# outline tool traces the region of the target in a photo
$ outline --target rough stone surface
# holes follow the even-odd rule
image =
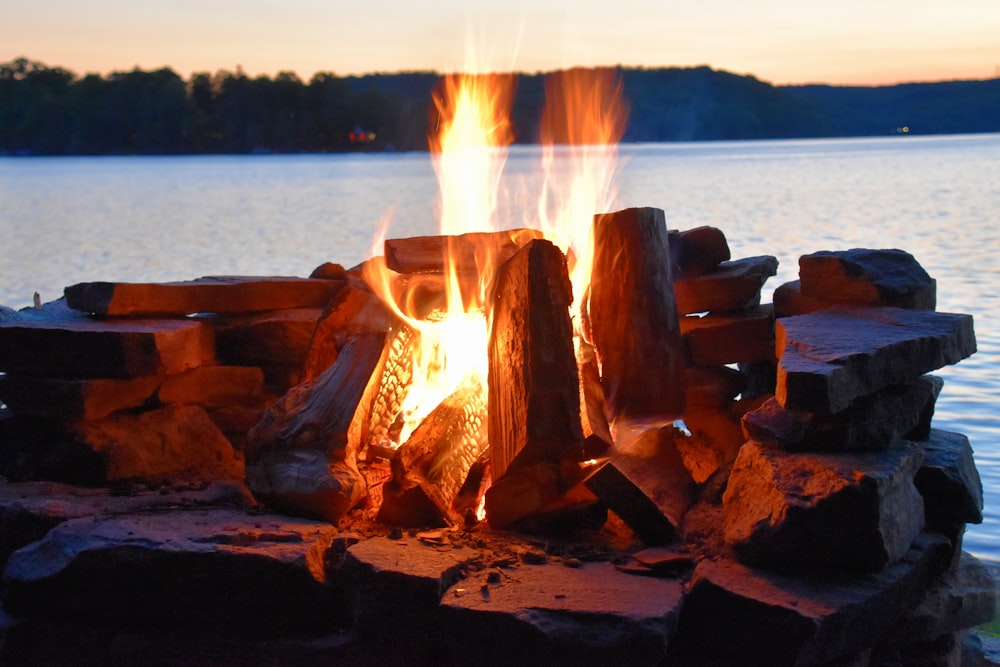
[[[215,356],[213,331],[202,323],[189,320],[82,320],[30,321],[12,321],[0,323],[0,370],[34,376],[86,378],[127,378],[179,372],[210,362]]]
[[[280,277],[217,276],[200,278],[192,281],[168,283],[128,283],[94,282],[76,284],[65,289],[66,300],[69,306],[77,310],[101,316],[138,315],[183,315],[197,313],[241,313],[305,307],[322,307],[345,284],[341,281]]]
[[[122,628],[140,626],[164,628],[195,627],[202,629],[222,628],[254,636],[276,636],[314,632],[330,625],[337,616],[336,589],[327,579],[325,562],[337,529],[328,524],[268,515],[250,515],[236,509],[195,509],[169,512],[142,512],[103,519],[84,518],[69,520],[55,527],[41,540],[13,553],[3,574],[6,587],[5,607],[14,614],[56,614],[111,621]]]
[[[674,291],[678,313],[682,315],[703,312],[725,312],[742,311],[759,305],[762,287],[768,278],[776,274],[778,265],[777,259],[772,256],[759,256],[724,262],[694,278],[680,278],[674,281]]]
[[[301,369],[305,361],[311,339],[317,323],[323,311],[319,308],[298,308],[240,317],[210,318],[216,329],[217,348],[220,362],[232,365],[258,366],[291,365]]]
[[[915,484],[923,497],[928,523],[938,529],[948,529],[967,523],[982,523],[983,495],[982,483],[973,458],[973,450],[966,435],[932,428],[928,439],[919,443],[925,454],[924,461],[916,476]]]
[[[461,582],[447,592],[443,600],[444,626],[454,637],[452,649],[457,664],[523,665],[527,663],[604,665],[611,664],[659,665],[678,621],[683,596],[683,585],[676,581],[633,576],[619,572],[609,563],[590,563],[578,568],[570,568],[555,564],[527,565],[501,572],[497,583],[479,586],[469,582]]]
[[[845,410],[834,415],[817,415],[809,412],[783,409],[776,399],[770,399],[759,408],[743,415],[742,425],[747,438],[769,444],[776,444],[789,451],[843,451],[887,448],[895,438],[906,436],[917,428],[929,429],[929,415],[933,414],[933,406],[944,380],[933,376],[925,376],[905,384],[889,386],[869,396],[861,397]]]
[[[251,506],[255,503],[243,483],[232,481],[216,481],[169,492],[148,491],[122,495],[113,494],[107,488],[86,488],[50,482],[0,483],[0,568],[14,551],[40,539],[56,525],[72,519],[123,514],[146,510],[163,510],[204,506]]]
[[[744,390],[746,384],[744,374],[739,371],[721,365],[706,367],[691,367],[685,369],[685,404],[688,409],[699,408],[720,409],[727,405],[739,394]]]
[[[802,296],[863,305],[891,306],[927,310],[934,310],[936,303],[936,283],[910,253],[896,249],[858,249],[842,251],[822,251],[799,257],[799,270]]]
[[[252,403],[262,395],[264,380],[262,371],[255,367],[229,366],[203,366],[183,373],[165,377],[157,393],[159,400],[164,403],[195,404],[207,408],[215,408],[241,404]]]
[[[946,537],[923,533],[903,559],[876,573],[852,575],[826,573],[811,577],[789,577],[760,570],[729,560],[703,560],[696,568],[682,612],[674,652],[667,664],[690,665],[823,665],[854,656],[884,640],[904,613],[921,599],[934,577],[944,569],[951,548]]]
[[[776,397],[783,407],[823,414],[835,413],[845,409],[855,400],[889,385],[901,383],[965,358],[977,351],[972,317],[968,315],[906,310],[895,308],[839,308],[776,320],[776,350],[779,358]]]
[[[742,447],[734,465],[723,500],[725,511],[725,535],[741,561],[782,570],[825,567],[847,569],[878,570],[902,557],[924,525],[923,502],[912,481],[924,456],[919,447],[906,441],[899,441],[890,448],[879,452],[851,453],[789,453],[777,448],[750,441]]]
[[[126,379],[76,379],[38,378],[25,375],[0,374],[0,400],[9,406],[14,414],[18,415],[66,420],[96,420],[123,409],[141,406],[156,393],[162,379],[158,375]]]
[[[688,316],[680,318],[680,328],[689,363],[693,365],[707,366],[772,359],[774,355],[774,323],[773,310],[768,304],[737,314],[707,315],[703,317]]]
[[[720,229],[710,226],[703,226],[678,232],[671,230],[669,236],[671,266],[676,277],[692,277],[700,275],[730,259],[731,253],[724,233]]]
[[[821,298],[803,296],[801,292],[801,283],[798,279],[782,284],[774,290],[772,299],[776,317],[780,318],[804,314],[837,306],[844,303]]]
[[[232,446],[201,407],[175,405],[135,415],[115,415],[93,422],[77,422],[72,427],[75,436],[92,448],[103,461],[107,481],[131,479],[156,479],[175,474],[184,473],[203,479],[243,479],[243,465]]]

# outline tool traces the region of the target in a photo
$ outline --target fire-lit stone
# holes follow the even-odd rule
[[[779,260],[772,256],[760,256],[724,262],[702,274],[692,278],[677,278],[674,282],[674,292],[678,311],[681,315],[704,312],[736,312],[745,310],[759,305],[762,287],[768,278],[776,274]]]
[[[660,428],[650,428],[627,435],[619,430],[617,451],[608,462],[586,479],[585,485],[612,510],[616,513],[648,544],[661,544],[669,541],[675,537],[694,496],[694,482],[677,447],[673,425]],[[624,442],[628,437],[634,438],[633,442]]]
[[[729,404],[744,388],[746,383],[743,373],[728,367],[721,365],[717,366],[693,366],[685,369],[686,403],[688,409],[695,408],[721,409]]]
[[[258,637],[308,633],[327,628],[339,620],[337,592],[327,579],[326,558],[337,530],[328,524],[261,514],[250,515],[235,509],[215,508],[141,512],[97,519],[89,517],[64,521],[39,540],[11,554],[4,575],[6,608],[18,614],[58,613],[62,615],[77,614],[123,626],[142,624],[161,629],[176,628],[221,629],[248,633]]]
[[[725,665],[767,666],[832,664],[838,659],[849,658],[875,646],[888,637],[902,615],[922,598],[934,578],[944,569],[950,548],[947,538],[925,533],[919,537],[901,560],[876,573],[848,576],[790,577],[763,571],[729,560],[704,560],[697,566],[681,616],[671,663],[696,666]]]
[[[740,420],[729,411],[703,408],[689,408],[686,412],[683,420],[689,435],[675,437],[676,445],[684,463],[695,482],[701,484],[719,470],[731,466],[745,440],[740,424]]]
[[[161,381],[159,376],[150,376],[126,379],[74,379],[40,378],[24,375],[0,374],[0,401],[8,405],[16,415],[50,418],[62,420],[97,420],[122,409],[140,406],[155,394]]]
[[[523,665],[527,663],[540,664],[608,665],[613,664],[648,665],[661,664],[681,612],[684,588],[680,581],[634,576],[617,571],[611,563],[590,563],[577,568],[569,568],[559,564],[525,565],[501,575],[497,583],[480,586],[468,581],[460,582],[448,590],[443,599],[443,624],[451,635],[449,644],[455,664]]]
[[[926,517],[929,525],[942,530],[963,526],[967,523],[982,523],[983,495],[982,483],[973,458],[973,451],[968,439],[965,435],[932,428],[929,437],[919,443],[925,454],[923,463],[916,476],[915,483],[924,500]]]
[[[725,234],[720,229],[710,226],[703,226],[686,230],[670,232],[670,256],[674,277],[694,277],[702,274],[730,259],[731,254]]]
[[[869,395],[888,385],[905,382],[969,356],[977,350],[972,317],[968,315],[886,308],[858,308],[827,310],[776,320],[776,348],[779,359],[776,398],[784,408],[826,414],[840,412],[861,396]]]
[[[936,303],[936,283],[910,253],[896,249],[858,249],[842,251],[822,251],[799,257],[799,268],[802,296],[860,305],[887,306],[924,310],[934,310]]]
[[[164,377],[157,394],[162,403],[195,404],[207,408],[213,408],[252,402],[262,394],[264,379],[261,369],[253,367],[231,366],[204,366],[178,374],[170,375]]]
[[[295,365],[301,367],[304,363],[314,331],[323,311],[318,308],[297,308],[254,315],[231,317],[213,317],[206,319],[215,327],[219,361],[224,364],[252,366],[271,365]]]
[[[929,427],[935,401],[943,385],[943,380],[934,376],[925,376],[907,383],[889,386],[871,395],[859,398],[843,411],[833,415],[819,415],[808,412],[782,408],[776,399],[771,398],[759,408],[744,415],[742,421],[744,432],[749,439],[764,443],[777,445],[789,451],[843,451],[887,448],[896,437],[910,437],[914,430],[924,433]]]
[[[168,283],[128,283],[94,282],[77,284],[64,289],[68,306],[80,311],[100,316],[183,315],[197,313],[244,313],[306,307],[322,307],[345,284],[341,281],[280,277],[221,276],[200,278],[192,281]]]
[[[81,421],[72,425],[71,430],[76,437],[95,451],[104,463],[106,479],[110,481],[130,479],[157,479],[182,473],[197,479],[239,479],[243,477],[243,465],[232,446],[201,407],[190,405],[174,405],[134,415],[128,414],[113,415],[97,421]]]
[[[924,525],[923,500],[912,482],[924,456],[920,448],[912,443],[900,440],[889,449],[876,452],[854,453],[792,453],[751,441],[742,446],[731,473],[723,500],[725,512],[724,534],[741,561],[779,570],[791,570],[827,567],[850,569],[877,570],[901,558]]]
[[[772,299],[776,317],[781,318],[805,314],[819,310],[843,305],[845,303],[817,297],[808,297],[801,294],[801,282],[797,280],[782,284],[774,290]]]
[[[50,482],[0,483],[0,552],[0,569],[14,551],[43,538],[48,531],[62,523],[77,518],[127,514],[142,511],[163,511],[178,507],[237,506],[252,506],[254,502],[245,486],[237,481],[213,481],[203,487],[166,492],[158,490],[125,494],[114,494],[106,488],[86,488]]]
[[[213,332],[206,324],[189,320],[101,320],[81,320],[27,321],[11,321],[0,323],[0,371],[36,376],[70,378],[127,378],[179,372],[213,361],[215,352]]]
[[[710,314],[703,317],[689,316],[680,318],[680,328],[689,363],[694,365],[707,366],[771,359],[774,355],[774,315],[770,305],[757,307],[739,314]]]

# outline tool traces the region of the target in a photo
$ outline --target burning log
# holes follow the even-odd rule
[[[476,377],[470,376],[452,394],[436,407],[391,458],[393,477],[383,488],[383,502],[378,515],[379,521],[393,525],[438,525],[455,523],[463,517],[456,514],[454,504],[471,469],[487,447],[486,402],[482,385]],[[426,509],[414,517],[414,505]],[[425,500],[416,498],[417,494],[425,496]]]
[[[454,236],[425,236],[395,239],[387,239],[384,244],[387,267],[402,274],[425,273],[440,273],[446,271],[446,256],[452,270],[459,272],[480,272],[484,259],[489,258],[498,266],[510,258],[522,247],[533,240],[543,238],[539,230],[523,228],[496,232],[475,232]]]
[[[292,511],[320,517],[333,523],[362,499],[365,492],[365,481],[357,470],[356,456],[360,444],[367,435],[369,410],[388,350],[385,334],[363,334],[352,339],[332,366],[313,381],[295,387],[266,412],[260,423],[250,431],[246,448],[247,478],[251,490],[267,501]]]
[[[662,209],[634,208],[596,216],[594,220],[594,256],[589,299],[589,337],[597,350],[610,418],[665,417],[681,415],[684,408],[684,357],[674,296],[665,218]]]
[[[311,380],[319,375],[333,364],[339,352],[346,344],[351,336],[362,333],[376,333],[388,331],[395,319],[392,313],[379,297],[369,291],[348,285],[337,294],[326,307],[311,330],[304,363],[304,380]]]
[[[583,438],[580,422],[580,388],[572,338],[572,326],[568,310],[572,297],[565,256],[551,242],[536,239],[512,257],[497,273],[493,297],[492,324],[488,346],[489,368],[489,432],[494,480],[502,479],[511,468],[544,462],[557,463],[565,459],[579,460]]]

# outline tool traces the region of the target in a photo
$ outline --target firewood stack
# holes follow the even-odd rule
[[[243,477],[242,446],[247,432],[276,397],[301,380],[312,333],[325,305],[346,285],[342,268],[338,279],[224,277],[166,284],[84,283],[66,288],[66,298],[43,306],[8,312],[0,326],[0,398],[12,415],[1,422],[0,473],[9,480],[48,479],[92,485],[178,476],[202,479]]]

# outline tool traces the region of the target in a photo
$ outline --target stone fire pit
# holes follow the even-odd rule
[[[486,483],[466,480],[442,505],[417,457],[400,473],[399,455],[345,445],[372,411],[371,375],[398,322],[355,272],[328,263],[304,278],[205,278],[186,283],[149,285],[90,283],[68,287],[65,300],[0,315],[0,512],[0,562],[3,568],[0,664],[220,665],[376,664],[953,665],[962,661],[964,630],[994,618],[996,584],[986,567],[961,548],[965,525],[982,521],[982,490],[967,437],[933,427],[934,404],[945,383],[928,373],[976,352],[971,316],[935,312],[936,285],[911,255],[895,249],[819,252],[799,258],[800,280],[778,287],[772,304],[760,304],[761,288],[778,267],[775,257],[732,259],[721,231],[701,227],[670,235],[673,291],[683,354],[683,423],[660,424],[631,439],[615,436],[588,391],[601,383],[581,365],[582,462],[519,466],[520,445],[508,450],[507,473],[493,482],[494,516],[478,523],[471,512]],[[273,440],[288,420],[302,422],[306,413],[311,429]],[[520,239],[509,256],[538,251],[542,239]],[[478,455],[466,474],[483,478],[490,457]],[[360,360],[373,359],[368,375],[355,379]],[[431,504],[410,512],[404,497]]]

